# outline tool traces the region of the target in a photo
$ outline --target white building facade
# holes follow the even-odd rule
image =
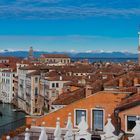
[[[0,100],[5,103],[11,103],[14,96],[13,85],[13,80],[15,76],[16,72],[14,72],[11,70],[4,70],[0,72],[0,78],[1,76],[0,81],[0,86],[1,90],[0,93],[1,91],[0,96]]]

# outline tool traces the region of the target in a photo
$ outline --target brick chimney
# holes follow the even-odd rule
[[[63,77],[61,76],[60,75],[59,80],[62,81]]]
[[[138,78],[134,78],[134,86],[136,86],[140,83],[138,83]]]
[[[123,78],[120,78],[119,81],[119,87],[123,87],[124,86],[123,83]]]
[[[137,88],[137,93],[140,94],[140,84],[136,86]]]
[[[92,91],[93,89],[90,85],[86,85],[86,90],[85,88],[86,96],[87,98],[88,96],[92,95]]]

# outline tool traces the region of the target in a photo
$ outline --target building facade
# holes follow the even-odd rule
[[[55,64],[56,63],[69,64],[71,61],[70,57],[68,55],[60,54],[42,54],[40,57],[40,61],[44,63],[51,63],[49,64],[54,63]]]
[[[1,95],[0,93],[1,96],[0,97],[2,102],[7,103],[11,103],[14,97],[14,93],[13,86],[14,88],[13,81],[13,80],[15,76],[16,72],[14,72],[11,70],[4,70],[0,72],[1,78],[0,89],[1,87]]]

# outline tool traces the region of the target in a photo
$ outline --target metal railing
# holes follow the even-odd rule
[[[5,134],[9,133],[10,131],[15,130],[15,129],[25,125],[25,120],[26,122],[25,118],[21,118],[21,119],[8,123],[4,125],[1,125],[0,128],[0,137]]]

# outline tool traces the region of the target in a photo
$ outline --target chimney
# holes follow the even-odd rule
[[[89,74],[88,78],[91,79],[91,76]]]
[[[89,96],[92,95],[92,89],[93,89],[90,85],[86,85],[86,90],[85,88],[86,96],[87,97]]]
[[[138,78],[134,78],[134,86],[136,86],[140,83],[138,83]]]
[[[119,87],[123,87],[123,78],[120,78],[119,81]]]
[[[139,84],[135,87],[137,87],[137,93],[140,94],[140,84]]]
[[[61,77],[60,75],[59,80],[62,81],[62,76]]]

